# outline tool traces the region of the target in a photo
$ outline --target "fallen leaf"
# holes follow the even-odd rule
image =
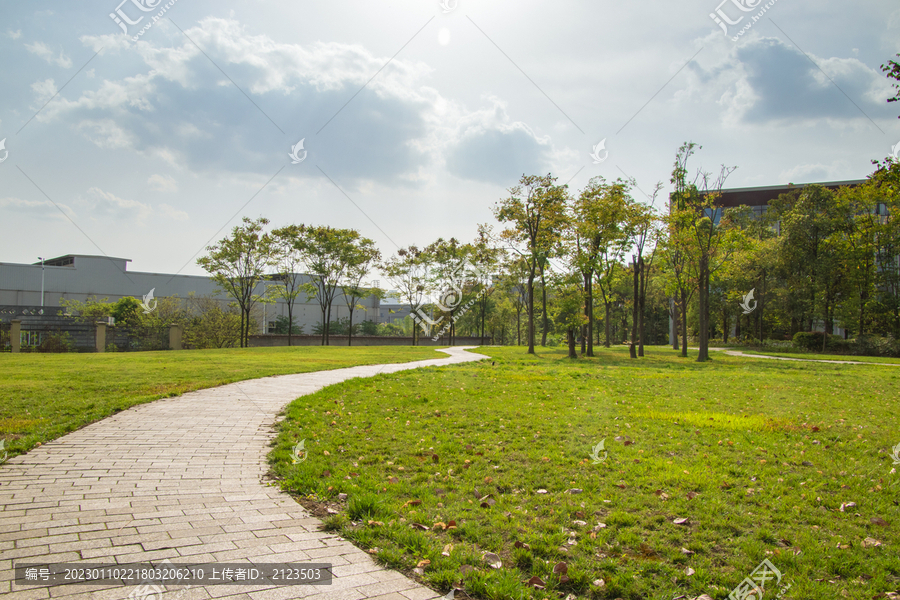
[[[433,463],[439,463],[439,456],[436,454],[432,454],[432,459]]]
[[[463,564],[465,565],[461,565],[459,569],[460,573],[464,575],[469,573],[475,571],[475,567],[472,566],[467,564]]]
[[[410,527],[416,529],[426,531],[430,529],[425,525],[417,523],[410,523]]]
[[[547,584],[537,576],[532,576],[526,583],[526,585],[533,587],[540,590],[544,590]]]
[[[877,547],[882,545],[882,542],[873,538],[868,537],[863,540],[861,545],[865,548],[870,547]]]
[[[502,567],[502,562],[500,558],[496,553],[488,552],[483,555],[483,559],[493,568],[498,569]]]
[[[687,523],[689,519],[687,518],[677,518],[673,520],[673,523],[677,525],[687,524]]]
[[[520,541],[516,541],[514,544],[514,547],[520,549],[530,549],[530,546],[526,543],[524,543]]]
[[[605,587],[605,581],[602,579],[597,579],[592,582],[592,584],[596,587],[601,588]]]
[[[568,490],[567,489],[567,493],[572,494],[579,494],[583,493],[583,489],[577,488],[572,488]]]
[[[563,562],[558,562],[553,568],[552,572],[559,575],[563,575],[567,574],[568,568],[567,563]]]
[[[445,545],[442,551],[442,555],[448,557],[449,557],[453,549],[453,545],[452,544],[448,544],[446,545]]]
[[[389,483],[394,484],[395,484],[399,483],[399,479],[395,477],[391,476],[393,477],[389,477]]]
[[[853,508],[857,506],[858,505],[854,502],[850,502],[846,503],[842,503],[839,509],[841,511],[839,512],[844,512],[845,508]]]
[[[493,481],[492,477],[488,476],[487,475],[484,479],[484,483],[487,484],[489,484],[493,482]]]
[[[549,492],[545,489],[539,489],[534,493],[539,494],[546,494]]]
[[[687,492],[686,497],[690,500],[691,500],[697,496],[699,495],[695,492],[691,491],[689,492]]]
[[[417,564],[417,568],[423,568],[431,564],[431,560],[426,559],[419,561]]]
[[[418,506],[422,504],[421,500],[416,499],[414,500],[410,500],[406,502],[403,506],[403,507],[410,506]]]
[[[682,547],[680,551],[682,554],[687,555],[692,555],[696,553],[694,552],[683,547]]]
[[[874,517],[870,519],[871,523],[884,527],[888,526],[888,522],[882,519],[877,517]]]
[[[688,576],[692,576],[695,572],[693,568],[688,567],[685,571],[685,575]]]
[[[442,522],[436,522],[432,527],[432,529],[436,531],[443,530],[447,528],[446,524]]]
[[[457,524],[455,520],[450,520],[449,522],[448,520],[447,526],[446,526],[448,530],[457,528]]]

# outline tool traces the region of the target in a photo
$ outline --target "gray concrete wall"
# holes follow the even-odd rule
[[[413,341],[411,337],[353,336],[352,346],[411,346]],[[250,347],[279,347],[288,345],[288,335],[251,335],[249,342]],[[321,346],[321,335],[293,335],[292,346]],[[468,337],[455,337],[454,345],[460,346],[467,345],[486,345],[491,343],[490,338]],[[422,336],[418,341],[418,345],[442,347],[450,345],[447,340],[439,340],[434,343],[430,337]],[[348,338],[344,335],[330,335],[330,346],[348,346]]]

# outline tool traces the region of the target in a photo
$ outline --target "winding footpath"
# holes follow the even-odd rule
[[[480,360],[487,357],[457,347],[441,350],[450,357],[399,364],[363,366],[250,380],[136,406],[11,459],[0,468],[0,597],[17,599],[74,598],[158,600],[201,600],[212,597],[240,600],[278,600],[296,598],[323,600],[430,600],[440,596],[403,575],[375,564],[371,556],[336,535],[319,530],[320,523],[284,492],[263,482],[277,414],[285,405],[299,397],[351,378]],[[167,588],[160,596],[130,585],[33,587],[14,584],[13,564],[77,562],[111,564],[159,562],[167,559],[175,563],[317,562],[334,564],[332,584],[321,586],[221,585]]]
[[[726,355],[738,357],[800,362],[822,363],[848,365],[865,365],[888,366],[900,366],[900,363],[892,363],[872,362],[845,360],[815,359],[805,359],[757,354],[749,354],[739,351],[728,350],[720,348],[710,348],[709,350],[723,351]]]

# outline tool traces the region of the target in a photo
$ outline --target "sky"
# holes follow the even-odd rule
[[[386,257],[405,245],[425,246],[439,237],[473,241],[480,223],[496,223],[491,210],[525,174],[552,174],[575,195],[594,177],[634,179],[634,198],[645,201],[659,182],[658,207],[668,193],[676,150],[688,140],[701,146],[687,168],[717,174],[722,165],[735,168],[725,188],[861,179],[873,171],[872,163],[900,150],[900,104],[885,102],[895,92],[879,67],[900,52],[900,5],[896,1],[686,0],[680,2],[405,0],[387,2],[275,0],[117,0],[0,2],[0,262],[29,263],[71,253],[131,258],[130,271],[204,275],[195,260],[245,218],[267,217],[273,227],[296,223],[354,228],[374,240]]]

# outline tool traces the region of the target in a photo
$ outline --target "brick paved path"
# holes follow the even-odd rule
[[[459,347],[443,351],[450,357],[402,364],[365,366],[244,381],[133,407],[12,459],[0,467],[0,596],[11,598],[93,598],[107,600],[135,597],[136,585],[28,587],[12,584],[14,562],[84,562],[112,564],[169,560],[178,562],[326,562],[335,565],[332,586],[236,586],[166,587],[162,600],[197,600],[223,597],[248,600],[311,598],[318,600],[429,600],[439,595],[402,575],[376,565],[369,555],[333,534],[318,531],[320,523],[286,494],[262,482],[276,415],[291,400],[349,378],[484,359]]]

